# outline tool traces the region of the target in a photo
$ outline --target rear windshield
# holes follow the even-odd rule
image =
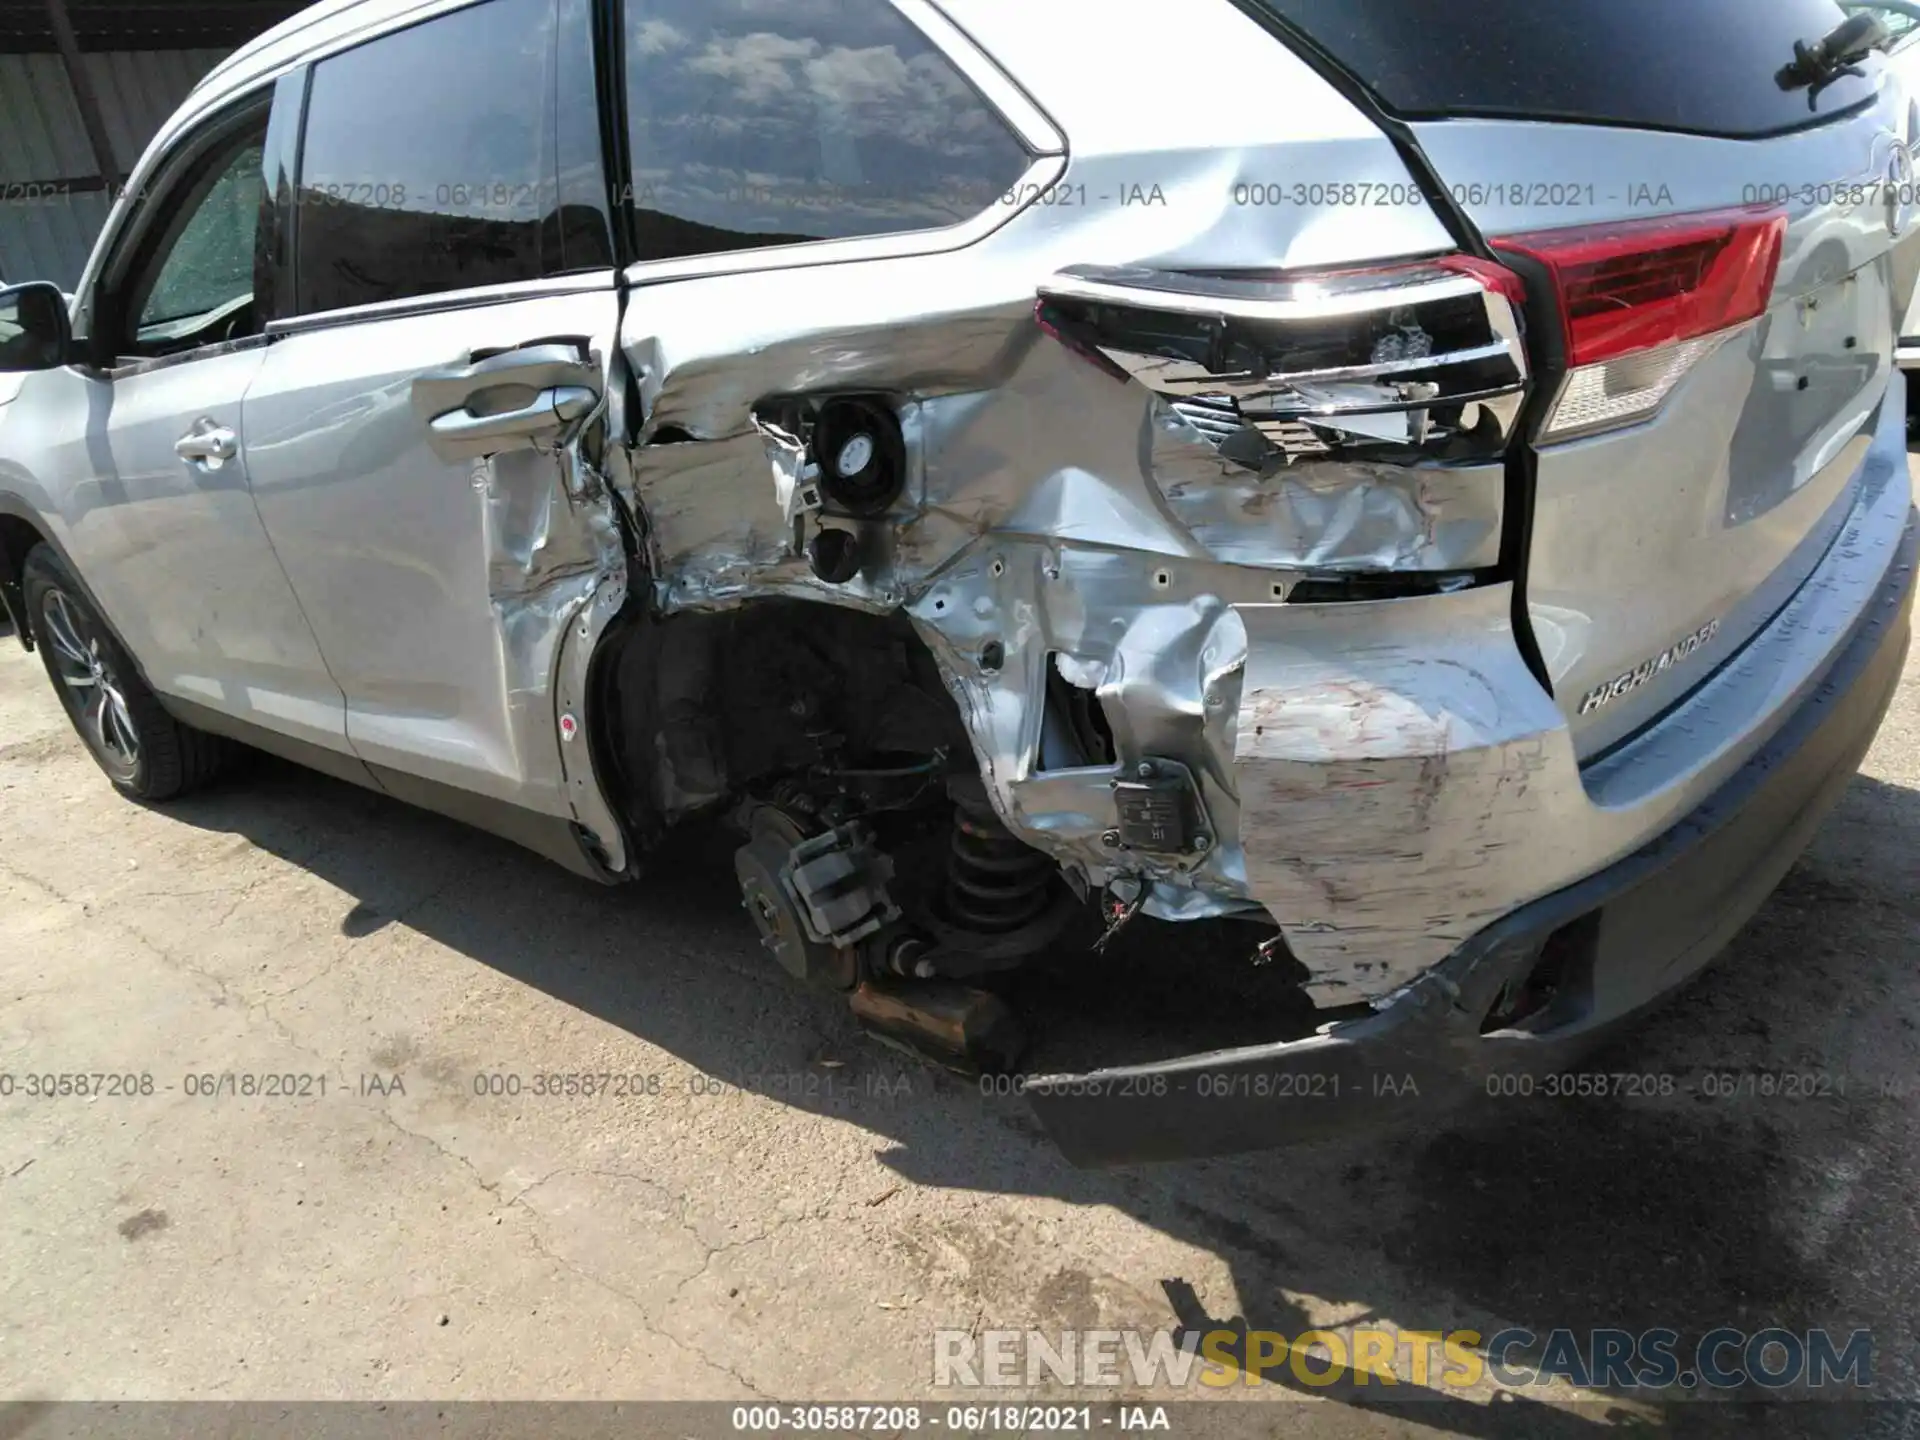
[[[1457,116],[1490,116],[1608,123],[1711,135],[1752,136],[1806,126],[1845,110],[1872,95],[1872,82],[1845,77],[1823,91],[1810,111],[1807,89],[1782,90],[1776,73],[1793,59],[1794,41],[1816,42],[1845,17],[1833,0],[1478,0],[1463,6],[1436,0],[1243,0],[1290,22],[1367,86],[1390,112],[1409,119]]]

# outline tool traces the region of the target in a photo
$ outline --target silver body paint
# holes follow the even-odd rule
[[[1757,142],[1535,123],[1457,121],[1417,126],[1423,147],[1441,173],[1468,179],[1484,173],[1490,153],[1516,176],[1547,179],[1566,173],[1564,158],[1576,146],[1582,175],[1594,178],[1592,205],[1554,212],[1480,202],[1469,187],[1461,191],[1470,218],[1488,235],[1734,206],[1817,177],[1813,196],[1791,195],[1787,237],[1769,313],[1697,365],[1660,415],[1630,430],[1542,449],[1526,596],[1545,662],[1584,759],[1644,727],[1745,644],[1809,576],[1831,544],[1869,443],[1863,428],[1886,391],[1899,307],[1889,229],[1913,233],[1912,206],[1890,213],[1885,197],[1913,198],[1890,183],[1907,115],[1906,96],[1889,86],[1872,109],[1842,123]],[[1586,694],[1718,618],[1719,633],[1697,653],[1601,710],[1578,714]],[[1623,508],[1618,519],[1595,505],[1595,494],[1617,495]]]
[[[1771,312],[1703,361],[1647,425],[1543,451],[1524,599],[1554,690],[1534,676],[1515,633],[1515,587],[1475,576],[1502,564],[1509,476],[1498,457],[1414,464],[1297,455],[1262,469],[1226,457],[1188,374],[1116,378],[1035,324],[1041,296],[1070,303],[1118,277],[1150,296],[1174,271],[1302,271],[1423,261],[1458,247],[1425,201],[1379,208],[1250,204],[1272,182],[1415,186],[1389,137],[1307,65],[1227,3],[1193,3],[1173,26],[1118,26],[1094,0],[901,0],[900,6],[992,100],[1035,158],[1006,203],[948,230],[716,255],[287,323],[262,347],[170,369],[159,387],[57,372],[31,376],[0,414],[0,478],[73,558],[156,687],[376,767],[577,824],[612,873],[633,857],[590,748],[564,736],[591,726],[594,650],[633,590],[665,616],[778,597],[908,616],[939,664],[995,806],[1011,830],[1096,888],[1125,877],[1148,881],[1147,912],[1175,921],[1263,911],[1279,924],[1322,1005],[1386,998],[1496,917],[1626,855],[1698,805],[1811,689],[1881,576],[1908,511],[1898,416],[1883,408],[1892,349],[1887,221],[1858,207],[1796,212]],[[1738,203],[1742,179],[1875,174],[1905,102],[1884,103],[1804,136],[1749,145],[1560,126],[1457,121],[1420,128],[1441,177],[1576,166],[1610,194],[1674,170],[1669,211]],[[829,585],[792,543],[811,514],[799,448],[767,415],[770,399],[849,391],[883,393],[899,404],[911,473],[860,576]],[[487,350],[576,335],[608,445],[599,459],[561,442],[478,459],[436,453],[415,387]],[[131,187],[199,117],[294,65],[457,3],[318,6],[216,69],[156,141]],[[1115,853],[1113,780],[1150,756],[1193,776],[1208,846],[1185,857]],[[1116,766],[1049,768],[1043,697],[1050,672],[1098,697],[1114,735]],[[240,409],[243,455],[217,483],[154,458],[144,430],[216,405]],[[1487,424],[1510,434],[1529,380],[1513,312],[1489,301]],[[1300,585],[1350,575],[1435,578],[1440,594],[1303,604]],[[1719,618],[1697,654],[1583,716],[1581,695]],[[1569,218],[1467,207],[1488,235],[1631,215],[1626,202]],[[1168,75],[1205,76],[1206,105],[1115,103],[1164,91]],[[1819,408],[1765,388],[1793,367],[1820,369]],[[1319,375],[1336,408],[1393,376]],[[128,209],[123,201],[81,286],[81,308]]]
[[[606,586],[625,584],[625,558],[605,492],[563,457],[526,449],[467,459],[435,454],[424,415],[452,406],[459,383],[451,380],[442,401],[418,377],[488,346],[546,335],[582,335],[601,357],[585,370],[597,385],[612,341],[613,291],[600,287],[475,308],[282,329],[244,405],[249,472],[261,519],[344,697],[346,733],[361,760],[550,815],[574,813],[556,739],[554,675],[569,624]],[[599,837],[609,852],[619,852],[618,830]]]

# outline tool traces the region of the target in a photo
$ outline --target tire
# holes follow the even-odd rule
[[[43,542],[29,553],[22,568],[22,586],[38,649],[51,682],[78,734],[117,790],[141,802],[164,801],[186,793],[212,780],[225,765],[229,748],[224,740],[181,724],[165,711],[59,554]]]

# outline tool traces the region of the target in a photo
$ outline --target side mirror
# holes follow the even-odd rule
[[[35,371],[56,368],[68,363],[73,345],[67,298],[57,285],[49,282],[33,282],[0,289],[0,372]]]

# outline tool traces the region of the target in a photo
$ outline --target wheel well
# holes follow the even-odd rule
[[[1084,892],[1063,876],[1056,859],[1009,832],[982,782],[966,722],[935,657],[908,618],[783,597],[755,599],[729,609],[644,617],[623,632],[600,668],[594,710],[627,829],[644,852],[680,821],[719,820],[745,842],[734,854],[736,876],[764,946],[794,977],[845,992],[873,983],[939,979],[957,983],[1010,972],[1048,950],[1083,911]],[[997,1000],[983,1011],[914,1020],[912,1035],[952,1046],[955,1033],[993,1028]],[[883,997],[870,1020],[894,1014],[894,1001]]]
[[[971,770],[967,734],[930,653],[903,617],[864,614],[803,600],[758,600],[724,611],[643,617],[617,635],[595,660],[596,742],[611,762],[625,818],[646,843],[684,817],[725,807],[748,793],[798,773],[830,753],[943,755]]]
[[[47,538],[30,522],[15,515],[0,514],[0,600],[12,614],[17,639],[30,651],[35,644],[21,588],[21,577],[27,554]]]

